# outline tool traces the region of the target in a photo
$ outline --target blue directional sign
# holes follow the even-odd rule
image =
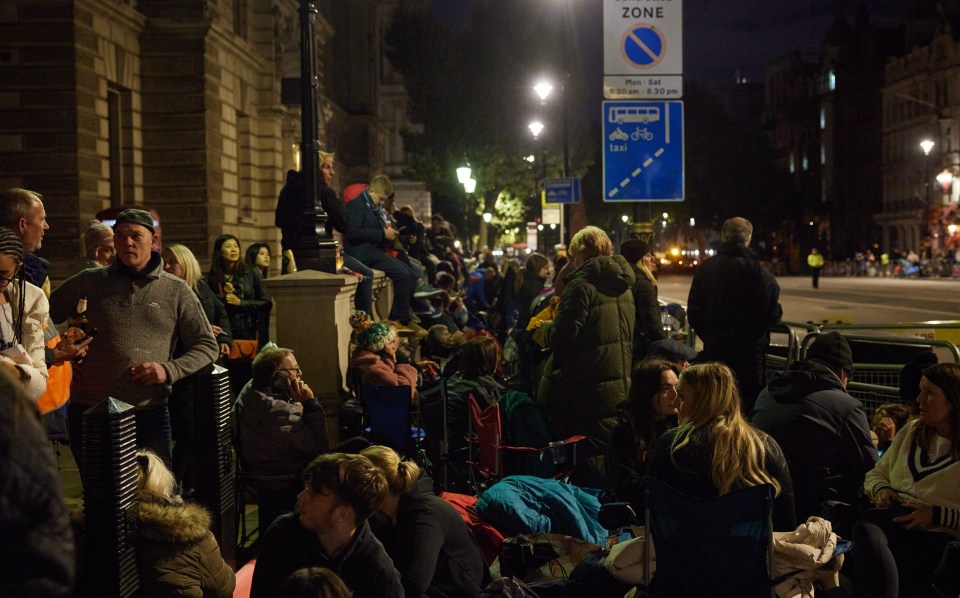
[[[665,40],[658,28],[650,24],[642,23],[633,26],[626,31],[622,40],[622,46],[623,56],[634,66],[642,69],[656,66],[663,58],[666,47]]]
[[[580,178],[564,177],[562,178],[548,178],[544,180],[545,203],[555,204],[580,203],[581,199]]]
[[[605,101],[603,105],[603,163],[604,201],[613,202],[654,201],[684,201],[684,187],[683,103],[679,101],[661,102]]]

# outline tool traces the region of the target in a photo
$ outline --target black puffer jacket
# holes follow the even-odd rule
[[[878,455],[871,439],[869,426],[861,403],[846,392],[837,376],[824,364],[814,360],[806,360],[793,370],[785,372],[772,380],[760,394],[751,415],[751,424],[773,437],[781,447],[788,462],[794,487],[798,520],[802,521],[812,515],[821,516],[820,507],[824,501],[835,500],[857,505],[866,472],[874,468]]]
[[[550,418],[554,433],[560,435],[580,434],[602,438],[606,436],[599,424],[601,419],[616,417],[616,405],[626,399],[630,384],[635,318],[635,306],[631,288],[635,281],[633,270],[621,255],[594,257],[567,276],[566,286],[559,302],[556,319],[544,328],[544,337],[552,352],[547,362],[537,396]]]

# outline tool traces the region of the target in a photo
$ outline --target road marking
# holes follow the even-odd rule
[[[641,167],[637,167],[633,172],[632,170],[630,177],[623,179],[620,183],[620,188],[624,188],[629,185],[632,178],[635,178],[642,172],[643,168],[648,168],[653,163],[655,158],[659,158],[665,152],[665,148],[662,147],[654,152],[653,157],[648,158],[643,162]],[[608,193],[608,197],[614,197],[619,193],[619,189],[613,189]]]

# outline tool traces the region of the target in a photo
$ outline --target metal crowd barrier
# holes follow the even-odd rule
[[[883,403],[900,402],[900,372],[904,365],[912,361],[917,354],[923,351],[935,351],[940,363],[960,363],[960,351],[952,341],[882,334],[892,329],[927,329],[930,325],[919,324],[867,325],[838,324],[822,326],[820,332],[810,332],[803,338],[798,356],[800,360],[804,359],[809,348],[819,334],[833,330],[841,332],[851,345],[854,361],[854,371],[847,388],[848,393],[862,401],[869,416]],[[950,327],[960,331],[960,325],[955,324]],[[847,332],[860,332],[865,334],[851,334]],[[881,334],[866,334],[872,332]]]

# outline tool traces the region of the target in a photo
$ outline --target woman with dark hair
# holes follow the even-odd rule
[[[649,461],[647,475],[657,478],[682,493],[703,499],[726,495],[741,489],[767,484],[773,487],[773,523],[776,530],[794,530],[796,525],[792,479],[782,450],[773,438],[752,427],[742,415],[740,397],[732,371],[724,364],[712,362],[686,368],[680,375],[677,388],[679,427],[667,431],[656,442]]]
[[[856,589],[858,595],[883,598],[912,595],[929,583],[947,544],[960,540],[960,394],[960,364],[947,363],[926,367],[919,384],[918,417],[909,421],[895,436],[889,448],[865,478],[864,489],[867,496],[878,508],[854,526]]]
[[[643,510],[644,502],[643,484],[650,455],[657,438],[670,429],[676,427],[678,420],[677,398],[678,370],[675,365],[663,360],[651,360],[638,363],[633,371],[629,399],[620,405],[620,421],[614,431],[607,450],[606,467],[610,485],[619,500],[629,502],[638,514]]]
[[[516,300],[517,310],[516,329],[524,330],[529,322],[531,314],[531,305],[535,299],[544,289],[550,266],[546,257],[538,253],[532,253],[520,273],[521,281]]]
[[[0,362],[21,381],[27,396],[34,402],[45,392],[48,375],[45,360],[45,351],[43,327],[49,311],[48,302],[42,290],[27,281],[23,273],[24,252],[21,242],[15,232],[5,227],[0,227],[0,352]]]
[[[256,269],[260,272],[262,280],[268,278],[269,274],[269,269],[271,261],[271,252],[268,244],[262,243],[254,243],[249,246],[245,254],[245,262],[248,268],[252,269]]]
[[[343,581],[332,571],[326,567],[313,566],[299,569],[292,573],[280,589],[280,594],[286,598],[351,598],[352,593]]]
[[[448,503],[435,495],[432,490],[433,482],[429,477],[421,476],[421,469],[411,461],[405,461],[391,448],[377,445],[363,449],[360,453],[382,471],[387,481],[388,493],[370,521],[371,529],[383,545],[399,572],[406,596],[454,596],[464,598],[477,598],[489,576],[484,560],[476,541],[457,511]]]
[[[499,347],[494,338],[486,336],[476,336],[464,345],[461,351],[459,369],[447,382],[447,416],[449,453],[453,459],[456,453],[462,455],[462,449],[466,448],[465,437],[469,428],[468,396],[473,396],[481,409],[498,401],[507,389],[495,376],[501,357]]]
[[[207,281],[208,285],[225,305],[232,334],[233,340],[257,340],[258,350],[269,341],[267,324],[272,306],[272,299],[264,286],[258,269],[251,269],[242,260],[239,240],[234,235],[226,234],[215,239]],[[227,364],[234,393],[238,395],[251,376],[250,364],[252,356],[229,360]]]
[[[258,269],[249,267],[240,259],[241,251],[239,240],[234,235],[226,234],[216,238],[213,248],[210,269],[207,276],[207,282],[209,286],[225,304],[234,339],[257,339],[258,329],[258,317],[269,317],[272,299],[262,284],[262,278]],[[259,338],[261,348],[270,338]]]

